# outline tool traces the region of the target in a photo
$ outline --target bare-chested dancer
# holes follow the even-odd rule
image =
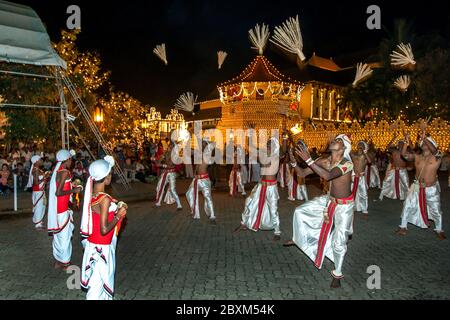
[[[198,201],[199,191],[203,194],[205,211],[210,220],[211,224],[216,224],[216,218],[213,204],[211,188],[211,182],[208,173],[208,168],[209,164],[203,156],[201,164],[195,164],[195,175],[193,180],[186,194],[187,199],[191,209],[191,214],[194,219],[200,219],[199,200]],[[212,153],[214,145],[205,138],[202,142],[202,147],[203,153]]]
[[[365,218],[367,218],[368,212],[368,189],[366,181],[364,177],[366,170],[366,166],[372,162],[368,155],[369,148],[368,144],[364,141],[359,141],[357,147],[357,151],[351,153],[353,163],[353,167],[354,173],[352,185],[352,192],[355,202],[355,212],[362,212]]]
[[[390,169],[386,171],[386,175],[383,182],[379,200],[382,200],[384,196],[393,199],[397,199],[404,200],[407,194],[409,186],[409,181],[408,172],[406,168],[407,164],[401,153],[402,149],[405,143],[402,139],[397,143],[397,147],[393,146],[393,142],[398,136],[394,136],[387,148],[391,155],[391,161],[389,167]]]
[[[441,163],[441,159],[440,154],[437,149],[437,143],[423,131],[420,137],[421,154],[417,155],[407,151],[407,145],[403,145],[402,155],[410,161],[414,161],[416,170],[415,179],[406,199],[403,207],[400,227],[397,232],[399,235],[405,235],[407,230],[407,224],[410,223],[421,228],[429,228],[431,224],[428,220],[433,220],[435,225],[435,232],[440,240],[446,239],[442,227],[442,213],[440,201],[440,191],[437,185],[437,171]],[[405,134],[405,139],[410,142],[409,134]]]
[[[312,260],[317,268],[321,269],[325,255],[334,263],[335,268],[331,273],[333,277],[331,288],[340,288],[340,279],[343,278],[342,267],[347,248],[348,237],[352,232],[354,201],[351,188],[353,166],[350,155],[351,147],[351,140],[344,134],[337,136],[330,144],[331,156],[313,161],[306,146],[296,146],[296,155],[310,167],[303,169],[298,166],[299,162],[290,151],[291,165],[300,176],[304,177],[315,172],[321,177],[330,182],[330,192],[326,195],[319,196],[297,207],[294,213],[293,222],[293,233],[292,240],[285,243],[284,246],[296,245]]]

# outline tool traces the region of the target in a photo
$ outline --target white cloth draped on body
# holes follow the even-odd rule
[[[299,184],[297,175],[295,173],[289,175],[288,190],[288,200],[292,201],[299,200],[304,200],[308,201],[308,196],[307,189],[305,184]]]
[[[172,170],[168,170],[164,170],[159,179],[156,190],[157,195],[156,198],[156,206],[160,206],[163,199],[165,203],[170,205],[176,203],[178,208],[182,207],[179,197],[176,190],[176,173]],[[167,185],[168,185],[168,189],[164,198],[164,193]]]
[[[366,180],[364,174],[360,174],[359,176],[355,175],[351,178],[353,178],[352,183],[352,193],[354,198],[355,204],[355,211],[357,212],[361,212],[365,214],[369,213],[368,212],[368,193]]]
[[[276,180],[270,181],[263,180],[254,187],[251,193],[245,202],[245,208],[242,217],[242,224],[246,226],[249,229],[254,231],[263,230],[273,230],[276,235],[281,234],[280,227],[280,223],[278,211],[278,206],[279,194]]]
[[[277,176],[277,179],[280,184],[281,189],[282,188],[285,188],[290,180],[291,173],[290,172],[287,164],[286,163],[282,163],[281,165],[280,163],[280,169]]]
[[[396,199],[405,200],[407,193],[408,193],[409,183],[408,171],[404,168],[399,168],[395,169],[392,169],[386,172],[386,176],[382,184],[382,189],[380,195],[380,201],[385,197],[392,199]]]
[[[215,216],[213,203],[211,189],[211,182],[208,175],[207,174],[203,175],[197,175],[193,180],[187,192],[186,193],[186,197],[191,209],[192,214],[194,219],[200,219],[199,196],[199,192],[201,192],[203,196],[204,200],[204,208],[207,216],[212,220],[216,218]]]
[[[317,268],[321,268],[325,256],[334,263],[335,269],[332,274],[336,277],[342,277],[342,267],[347,248],[347,240],[352,231],[353,214],[354,204],[351,198],[348,199],[346,204],[337,204],[329,200],[329,195],[324,195],[315,198],[301,205],[295,210],[293,220],[293,241],[314,263]],[[329,222],[325,223],[324,216],[324,210],[328,210]]]
[[[232,170],[230,174],[229,181],[229,183],[230,195],[234,195],[238,192],[244,195],[246,194],[244,185],[242,181],[242,176],[240,171],[238,170]]]
[[[442,213],[440,199],[440,194],[438,186],[436,184],[429,187],[420,187],[419,183],[416,180],[411,186],[406,199],[404,203],[401,218],[401,228],[407,228],[407,224],[410,223],[421,228],[428,228],[429,219],[435,222],[435,232],[442,232]]]
[[[73,214],[72,210],[68,209],[65,213],[59,213],[57,216],[57,222],[59,231],[53,232],[53,244],[52,242],[53,250],[53,255],[55,259],[59,262],[63,264],[69,264],[71,260],[72,248],[72,244],[71,240],[74,228],[73,219]]]
[[[376,164],[368,164],[365,171],[366,181],[368,188],[381,188],[381,181],[378,168]]]
[[[35,225],[36,229],[44,226],[44,222],[43,221],[45,216],[46,208],[46,204],[45,185],[45,181],[42,181],[39,185],[39,191],[35,191],[33,190],[32,194],[33,212],[33,216],[32,220]],[[41,175],[40,174],[39,178],[41,181],[44,177],[45,176]]]
[[[84,252],[82,264],[81,283],[82,287],[88,290],[86,298],[88,300],[112,300],[114,293],[115,256],[117,238],[115,231],[111,245],[103,245],[91,243],[87,240]]]

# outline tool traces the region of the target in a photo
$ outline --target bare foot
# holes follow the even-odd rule
[[[235,234],[240,232],[241,231],[246,231],[247,229],[244,225],[240,224],[233,232]]]
[[[444,233],[445,232],[440,231],[442,232],[436,232],[435,230],[435,234],[436,233],[439,240],[443,240],[447,238],[446,237]]]
[[[363,219],[368,220],[369,216],[368,213],[363,213]]]
[[[332,281],[330,285],[330,288],[336,289],[337,288],[341,288],[341,284],[340,279],[336,278],[333,277]]]
[[[273,240],[274,241],[280,241],[281,240],[281,236],[279,235],[274,235]]]
[[[284,241],[283,246],[286,247],[294,246],[296,244],[291,240],[285,242]]]
[[[399,228],[396,230],[396,234],[403,236],[405,236],[407,233],[407,229],[405,228]]]
[[[64,264],[58,261],[57,260],[54,264],[54,268],[58,270],[67,270],[68,266],[69,268],[70,263],[66,264]]]

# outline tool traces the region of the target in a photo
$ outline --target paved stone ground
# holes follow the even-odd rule
[[[154,210],[150,201],[134,203],[130,206],[128,224],[118,244],[116,278],[116,299],[395,299],[450,299],[450,240],[439,241],[431,231],[411,227],[407,236],[401,237],[393,234],[398,224],[402,205],[400,201],[388,200],[373,202],[378,196],[379,190],[370,190],[370,219],[365,221],[356,213],[354,237],[350,242],[344,266],[345,278],[341,289],[329,290],[331,263],[325,259],[323,270],[317,270],[309,259],[295,247],[285,248],[280,244],[291,237],[293,210],[300,202],[292,203],[287,200],[286,191],[280,191],[280,216],[282,227],[282,242],[272,242],[272,232],[243,232],[233,236],[232,231],[239,224],[244,198],[230,198],[223,187],[213,194],[218,218],[216,226],[210,225],[203,214],[201,221],[194,221],[187,217],[187,204],[184,199],[185,210],[181,213],[176,211],[174,206]],[[69,275],[52,267],[51,238],[44,232],[33,231],[30,214],[17,215],[0,217],[0,299],[85,299],[85,294],[79,290],[68,290],[66,284]],[[369,265],[378,265],[381,269],[381,290],[368,290],[365,283],[369,275],[366,271]],[[446,184],[446,177],[441,177],[444,229],[448,224],[450,191]],[[74,237],[73,263],[80,266],[82,254],[78,233]],[[308,187],[311,196],[318,195],[315,179]],[[188,187],[188,181],[184,180],[177,187],[182,194]]]

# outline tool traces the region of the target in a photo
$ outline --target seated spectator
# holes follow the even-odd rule
[[[8,180],[10,176],[10,172],[8,164],[7,165],[6,163],[2,165],[2,169],[0,172],[0,194],[8,194],[10,190],[10,188],[8,184]]]
[[[140,160],[139,159],[136,163],[136,171],[135,178],[141,182],[145,183],[145,168],[143,164],[142,164]]]
[[[87,173],[81,161],[77,161],[73,170],[73,178],[81,180],[84,183],[86,181]]]
[[[44,170],[46,171],[50,171],[52,168],[53,164],[48,157],[44,157],[43,166],[44,166]]]
[[[126,158],[124,168],[125,178],[126,176],[127,181],[131,182],[132,181],[136,181],[136,164],[132,162],[131,158]]]

